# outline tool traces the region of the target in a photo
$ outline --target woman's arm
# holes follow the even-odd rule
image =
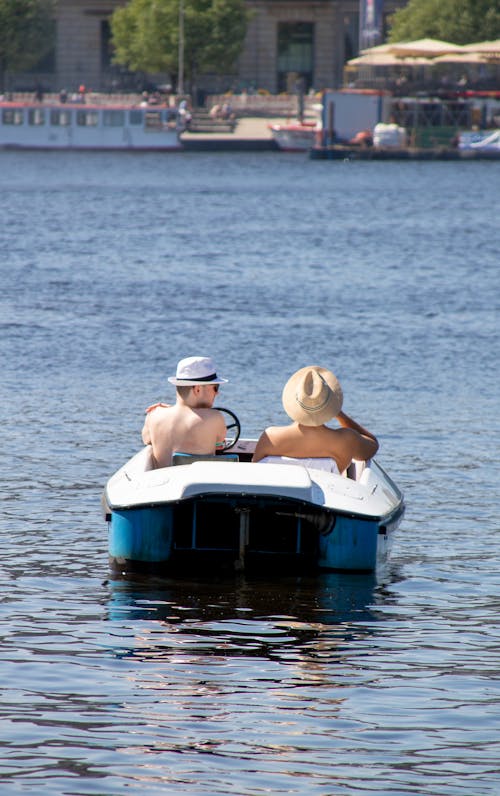
[[[379,444],[376,436],[362,426],[344,412],[340,411],[336,418],[342,427],[357,432],[354,434],[350,434],[350,445],[352,449],[352,458],[366,461],[374,456],[377,452],[379,448]]]
[[[257,442],[254,453],[252,457],[252,462],[258,462],[267,455],[271,447],[271,443],[268,436],[266,429],[261,435]]]

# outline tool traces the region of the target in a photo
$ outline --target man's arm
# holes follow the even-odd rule
[[[149,415],[146,415],[146,417],[142,430],[141,434],[143,443],[146,445],[151,444],[151,437],[149,425]]]
[[[225,422],[224,417],[221,412],[217,411],[218,421],[216,443],[216,449],[220,451],[223,447],[226,439],[227,430]]]
[[[149,424],[149,420],[150,414],[156,409],[160,407],[163,408],[168,408],[171,406],[168,404],[159,402],[154,404],[147,407],[145,411],[146,412],[146,416],[145,420],[141,434],[144,444],[151,444],[151,433]]]

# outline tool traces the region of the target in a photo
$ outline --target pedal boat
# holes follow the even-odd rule
[[[210,574],[218,570],[259,572],[271,568],[273,573],[325,570],[374,572],[388,557],[394,532],[404,513],[403,495],[376,461],[353,462],[346,474],[340,475],[320,469],[321,460],[291,460],[287,463],[251,463],[256,440],[240,439],[232,444],[231,452],[213,456],[174,455],[172,466],[153,470],[152,448],[148,445],[139,451],[109,479],[103,494],[103,509],[109,525],[109,556],[111,570],[118,576],[146,573],[167,577],[182,571]]]

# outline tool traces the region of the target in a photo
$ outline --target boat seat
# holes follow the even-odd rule
[[[199,461],[233,461],[238,462],[239,460],[238,454],[234,453],[220,454],[206,454],[208,455],[200,454],[192,454],[180,452],[175,452],[172,457],[172,466],[190,464]]]
[[[337,474],[339,473],[335,460],[329,457],[302,457],[274,456],[266,456],[259,461],[260,464],[277,464],[296,465],[308,468],[322,470]]]
[[[365,461],[357,460],[353,459],[347,469],[346,473],[348,478],[353,479],[351,480],[359,481],[367,463]]]

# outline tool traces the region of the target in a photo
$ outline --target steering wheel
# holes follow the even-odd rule
[[[222,413],[226,413],[234,421],[231,423],[226,423],[227,432],[234,428],[234,432],[228,437],[226,437],[223,447],[218,449],[217,453],[223,453],[233,447],[239,439],[241,431],[241,425],[237,416],[229,409],[218,406],[213,407]]]

